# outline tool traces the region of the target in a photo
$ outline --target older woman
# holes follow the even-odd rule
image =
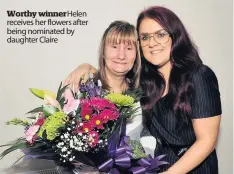
[[[99,68],[96,77],[101,80],[104,89],[108,90],[112,92],[121,93],[130,88],[138,88],[139,86],[141,62],[137,37],[137,33],[135,27],[127,22],[121,21],[115,21],[106,29],[102,37],[99,52]],[[140,140],[140,134],[143,128],[141,111],[139,111],[135,117],[127,123],[126,129],[126,133],[131,139]],[[98,173],[91,166],[81,165],[82,170],[76,169],[79,173]],[[156,141],[153,137],[154,145],[152,149],[146,149],[147,153],[152,153],[156,145]],[[67,84],[70,82],[67,80]]]

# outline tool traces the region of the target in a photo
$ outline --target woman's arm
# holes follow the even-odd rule
[[[220,115],[217,116],[198,119],[193,119],[193,125],[196,136],[196,141],[181,158],[165,172],[161,173],[162,174],[185,174],[192,170],[205,160],[206,157],[214,150],[216,143],[219,131],[220,119],[221,119]]]
[[[96,69],[91,65],[87,63],[86,63],[79,65],[75,70],[71,72],[65,80],[63,84],[63,86],[68,85],[73,85],[74,88],[74,92],[77,92],[78,90],[78,86],[81,78],[83,77],[82,83],[85,83],[86,82],[88,78],[90,73],[91,73],[95,74],[97,71],[97,69]]]

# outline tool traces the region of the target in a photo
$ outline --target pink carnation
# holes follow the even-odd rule
[[[29,128],[25,133],[26,140],[31,144],[34,142],[34,137],[38,131],[40,127],[39,125],[34,125],[30,127]]]
[[[64,93],[65,103],[64,108],[63,106],[63,111],[67,114],[69,114],[71,112],[75,112],[75,111],[78,107],[80,103],[79,99],[75,99],[70,89],[66,89]]]

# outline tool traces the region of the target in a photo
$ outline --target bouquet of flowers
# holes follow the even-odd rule
[[[137,110],[135,104],[140,98],[141,92],[137,90],[126,91],[125,94],[111,93],[103,90],[100,80],[96,82],[91,76],[86,84],[79,84],[79,93],[74,93],[69,86],[60,86],[56,95],[51,91],[32,88],[30,90],[34,95],[44,100],[45,104],[30,111],[26,114],[32,114],[27,118],[32,119],[30,122],[28,120],[15,118],[6,124],[21,125],[25,127],[25,136],[18,139],[6,145],[0,146],[11,146],[3,152],[0,157],[2,158],[9,153],[20,148],[24,153],[24,159],[36,158],[53,160],[62,166],[73,167],[78,162],[96,167],[98,171],[113,173],[136,173],[155,172],[160,166],[168,162],[160,161],[164,154],[153,159],[151,156],[146,156],[143,148],[140,142],[131,139],[125,135],[126,127],[126,122],[134,117],[134,114]]]

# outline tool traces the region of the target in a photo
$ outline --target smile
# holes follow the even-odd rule
[[[157,54],[163,51],[163,49],[159,49],[161,50],[156,50],[149,52],[152,54]]]
[[[122,64],[123,65],[127,63],[125,63],[117,62],[113,62],[117,64]]]

